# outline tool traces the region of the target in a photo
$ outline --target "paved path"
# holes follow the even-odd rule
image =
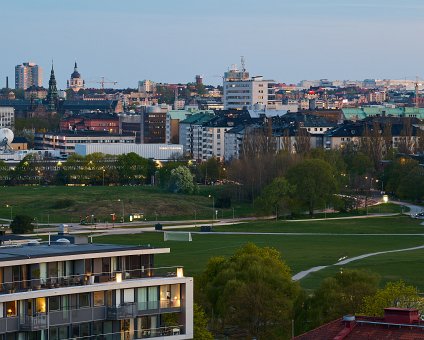
[[[383,254],[400,252],[411,251],[417,250],[424,249],[424,245],[420,246],[409,248],[394,250],[371,253],[361,255],[351,258],[342,260],[332,265],[314,267],[304,271],[302,271],[294,275],[292,278],[295,282],[302,279],[311,273],[316,272],[328,267],[333,266],[339,266],[347,264],[351,262],[357,261],[365,258]]]
[[[420,206],[409,203],[398,201],[390,201],[391,203],[399,205],[408,207],[410,210],[409,212],[405,212],[404,214],[409,215],[414,215],[422,211],[424,211],[424,207],[422,206]]]

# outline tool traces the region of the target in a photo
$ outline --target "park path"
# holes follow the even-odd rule
[[[339,261],[336,263],[331,265],[321,266],[317,266],[300,272],[296,274],[292,277],[292,280],[297,281],[302,279],[311,273],[316,272],[328,267],[335,266],[339,266],[347,264],[356,261],[366,258],[383,254],[394,253],[399,252],[412,251],[417,250],[424,249],[424,245],[420,246],[394,250],[384,251],[372,253],[365,254],[350,258]]]

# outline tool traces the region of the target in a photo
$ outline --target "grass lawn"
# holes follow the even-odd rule
[[[422,260],[424,256],[424,250],[417,250],[413,251],[385,254],[378,255],[345,265],[341,268],[356,269],[364,269],[379,274],[382,280],[381,284],[384,284],[388,281],[392,281],[403,280],[412,285],[418,287],[419,291],[424,291],[424,285],[422,267]],[[322,280],[326,277],[334,275],[338,271],[340,271],[341,267],[337,266],[333,266],[314,273],[313,273],[301,280],[301,284],[305,288],[313,289],[317,287]]]
[[[239,247],[250,241],[260,246],[269,246],[278,249],[284,259],[292,269],[293,274],[312,267],[322,265],[330,265],[336,263],[339,258],[343,256],[351,257],[372,252],[405,248],[417,246],[424,243],[422,237],[402,236],[346,236],[342,235],[330,236],[294,236],[252,235],[227,235],[193,234],[193,242],[179,242],[173,241],[163,242],[163,233],[145,233],[136,235],[116,235],[96,237],[95,242],[127,244],[149,244],[159,247],[171,247],[171,254],[156,256],[156,266],[177,265],[184,265],[186,274],[193,275],[200,273],[204,268],[209,258],[213,256],[230,256]],[[305,288],[316,288],[323,277],[319,277],[315,280],[305,281]],[[413,276],[404,278],[413,281],[415,285],[424,288],[424,283],[419,280],[415,281]],[[396,267],[392,267],[393,271],[389,270],[381,271],[382,275],[396,275]],[[376,271],[381,272],[377,266]]]
[[[204,195],[188,195],[172,194],[155,187],[145,186],[119,186],[113,187],[105,186],[69,187],[59,186],[55,187],[21,186],[19,187],[0,187],[0,194],[2,198],[0,208],[0,218],[10,219],[11,209],[5,206],[11,204],[13,216],[17,214],[26,214],[37,218],[39,223],[56,222],[79,222],[81,216],[94,215],[98,221],[110,220],[110,214],[115,213],[120,217],[122,213],[122,203],[117,200],[122,199],[127,221],[130,213],[143,212],[148,220],[155,220],[156,216],[160,220],[202,219],[211,219],[213,214],[212,199]],[[250,204],[234,204],[236,216],[249,216],[252,212]],[[232,209],[218,209],[218,218],[232,218]],[[208,189],[202,188],[202,194]]]
[[[407,216],[395,216],[393,217],[378,217],[354,219],[346,219],[340,220],[334,219],[330,219],[319,221],[305,221],[265,220],[249,222],[231,225],[219,226],[214,226],[215,231],[253,232],[300,233],[325,233],[348,234],[352,233],[361,234],[424,234],[424,226],[420,224],[422,220],[413,219]],[[180,229],[182,230],[189,231],[186,229]]]

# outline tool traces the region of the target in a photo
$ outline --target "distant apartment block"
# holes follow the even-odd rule
[[[36,64],[31,62],[27,62],[20,65],[15,66],[15,89],[21,89],[25,90],[29,87],[32,86],[42,87],[42,68]]]
[[[15,117],[15,111],[13,107],[0,107],[0,128],[6,128],[13,129],[14,125]]]
[[[244,69],[240,71],[234,65],[233,68],[224,73],[223,88],[223,97],[224,109],[251,109],[255,105],[258,107],[265,107],[268,109],[279,109],[278,101],[275,98],[275,89],[273,80],[265,80],[262,76],[258,76],[249,78],[249,73]]]

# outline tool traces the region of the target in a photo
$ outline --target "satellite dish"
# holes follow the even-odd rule
[[[0,131],[0,147],[7,147],[13,141],[14,137],[14,133],[10,129],[6,128],[1,128]]]

